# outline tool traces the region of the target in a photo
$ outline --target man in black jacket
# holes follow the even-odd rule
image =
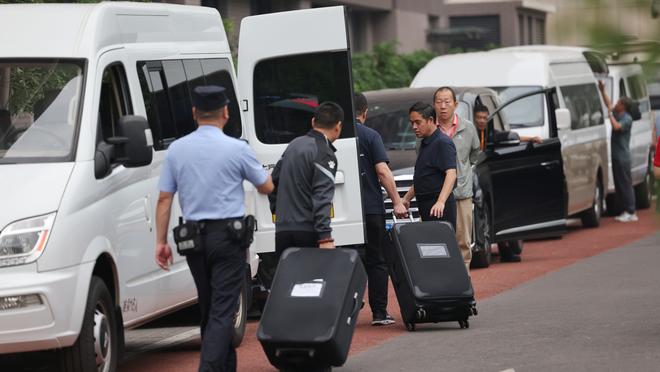
[[[337,166],[336,150],[332,144],[340,136],[344,114],[342,108],[335,103],[325,102],[318,107],[312,120],[312,129],[305,135],[294,139],[287,147],[272,174],[276,190],[269,196],[272,211],[276,216],[275,222],[276,230],[276,255],[278,259],[284,250],[290,247],[310,247],[335,248],[330,225],[332,204],[335,190],[335,177]]]

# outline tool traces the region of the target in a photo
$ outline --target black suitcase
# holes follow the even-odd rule
[[[288,248],[281,256],[268,299],[265,305],[257,333],[258,338],[271,364],[279,369],[305,371],[328,369],[332,366],[342,366],[346,360],[354,331],[359,310],[362,306],[367,280],[366,272],[357,252],[351,249]]]
[[[415,324],[458,321],[461,328],[469,328],[469,316],[477,314],[473,288],[456,241],[455,232],[449,223],[440,221],[409,223],[395,223],[389,231],[390,243],[386,255],[391,277],[406,328],[410,331],[415,331]]]

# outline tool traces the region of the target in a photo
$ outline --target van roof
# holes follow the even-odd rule
[[[412,82],[411,87],[419,87],[443,85],[500,87],[501,86],[545,86],[549,84],[549,67],[550,63],[571,62],[586,62],[583,53],[586,48],[551,46],[535,46],[528,46],[501,48],[485,52],[475,52],[441,56],[433,59],[420,71]]]
[[[0,5],[0,58],[32,58],[36,57],[67,58],[93,58],[102,50],[114,46],[132,44],[150,44],[167,43],[179,49],[181,53],[230,53],[225,32],[217,10],[206,7],[159,4],[119,2],[103,2],[96,4],[16,4]]]

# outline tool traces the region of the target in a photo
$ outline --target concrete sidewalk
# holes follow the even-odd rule
[[[660,233],[620,248],[614,249],[546,275],[479,303],[479,315],[471,320],[471,329],[460,330],[457,323],[419,325],[417,332],[402,335],[350,358],[344,367],[336,371],[500,371],[511,369],[518,371],[555,371],[559,370],[582,371],[648,371],[660,369]]]

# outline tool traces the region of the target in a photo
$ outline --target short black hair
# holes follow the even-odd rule
[[[626,96],[622,96],[619,98],[619,102],[620,101],[623,103],[625,111],[631,115],[632,107],[634,103],[632,99]]]
[[[316,111],[314,115],[315,122],[315,126],[325,129],[331,129],[335,127],[338,123],[344,119],[344,112],[342,108],[337,104],[333,102],[328,101],[320,104]]]
[[[425,120],[432,119],[435,123],[436,117],[436,113],[434,108],[430,104],[420,101],[418,101],[409,108],[409,114],[413,112],[418,112]]]
[[[449,91],[451,94],[454,102],[456,102],[457,101],[456,96],[454,89],[448,86],[441,86],[443,87],[439,87],[435,92],[433,96],[433,101],[434,103],[437,95],[437,93],[438,93],[442,91]]]
[[[475,114],[475,115],[479,112],[484,112],[487,114],[489,114],[489,109],[484,105],[480,103],[479,103],[475,105],[473,109],[473,114]]]
[[[355,112],[356,116],[362,115],[368,108],[368,104],[367,99],[365,95],[361,93],[356,93],[354,97]]]

